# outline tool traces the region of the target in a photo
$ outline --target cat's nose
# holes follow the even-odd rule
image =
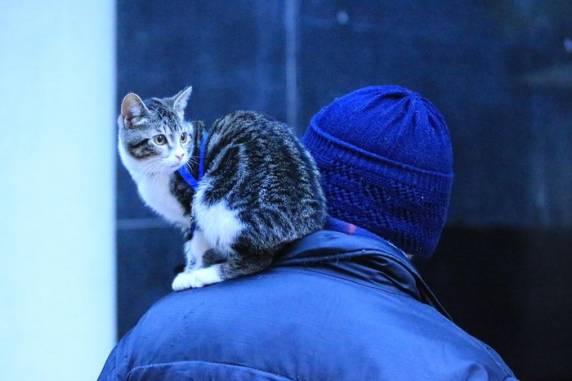
[[[183,161],[185,155],[183,154],[185,153],[180,153],[182,154],[175,154],[175,156],[178,160],[179,162]]]

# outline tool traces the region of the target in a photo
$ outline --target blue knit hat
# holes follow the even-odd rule
[[[453,177],[452,166],[452,149],[449,133],[443,117],[433,104],[416,93],[400,86],[373,86],[360,89],[335,100],[314,116],[303,138],[304,143],[315,159],[322,175],[322,183],[328,204],[329,215],[362,227],[394,243],[407,253],[421,257],[428,257],[433,254],[446,220]]]

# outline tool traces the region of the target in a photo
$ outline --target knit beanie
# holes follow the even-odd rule
[[[321,180],[331,216],[364,228],[393,243],[407,253],[420,257],[430,257],[434,252],[446,220],[453,178],[451,141],[444,118],[433,104],[418,94],[400,86],[372,86],[357,90],[333,101],[314,116],[303,138],[303,142],[315,159],[321,173]]]

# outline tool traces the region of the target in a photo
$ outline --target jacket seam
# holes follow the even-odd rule
[[[189,362],[204,363],[208,364],[230,366],[239,368],[250,369],[271,375],[283,378],[285,380],[293,381],[297,381],[299,379],[294,379],[280,374],[261,369],[254,367],[241,364],[237,364],[228,362],[223,362],[203,360],[179,360],[181,361],[176,361],[161,363],[156,363],[143,365],[135,367],[130,370],[127,375],[127,381],[129,381],[130,378],[135,371],[161,366],[164,366],[187,363]]]
[[[406,293],[387,290],[387,289],[382,287],[370,285],[344,278],[344,277],[334,275],[320,270],[307,267],[297,267],[299,268],[292,267],[288,267],[292,270],[299,272],[310,272],[315,273],[339,280],[349,283],[369,288],[378,291],[398,296],[405,298],[412,298],[429,307],[431,306]]]

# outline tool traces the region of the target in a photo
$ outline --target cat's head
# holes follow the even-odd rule
[[[166,98],[152,98],[144,101],[137,95],[133,93],[127,94],[121,103],[121,113],[118,118],[119,152],[122,161],[132,175],[141,176],[163,173],[173,173],[188,161],[192,142],[192,124],[184,120],[184,114],[192,89],[188,87],[172,97]]]

